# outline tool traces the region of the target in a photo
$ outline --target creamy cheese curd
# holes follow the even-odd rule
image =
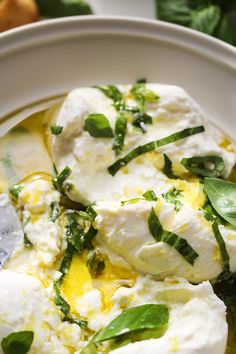
[[[41,178],[24,184],[18,198],[18,207],[21,211],[22,220],[24,232],[28,240],[32,244],[31,247],[25,247],[23,240],[18,248],[14,252],[9,263],[7,264],[8,268],[24,271],[29,271],[34,274],[40,274],[40,278],[47,279],[46,272],[50,277],[54,277],[55,270],[50,269],[64,250],[66,245],[64,233],[59,224],[58,219],[54,222],[50,220],[51,210],[51,202],[59,202],[60,194],[53,189],[51,181],[46,179]]]
[[[97,353],[126,354],[225,354],[228,332],[225,304],[214,294],[212,286],[207,280],[214,280],[223,270],[222,255],[212,230],[211,223],[205,219],[203,207],[207,199],[200,179],[188,172],[179,161],[184,157],[216,155],[222,157],[225,163],[224,178],[229,176],[236,162],[236,148],[221,132],[206,121],[201,109],[182,88],[168,85],[147,84],[146,87],[161,97],[155,102],[145,102],[145,112],[152,117],[153,124],[144,126],[145,133],[133,126],[131,118],[128,122],[123,151],[118,157],[112,148],[114,138],[94,138],[84,128],[87,115],[100,112],[106,116],[114,133],[117,116],[112,100],[96,88],[80,88],[69,93],[62,105],[37,115],[37,123],[42,118],[41,130],[42,135],[41,144],[49,143],[52,160],[59,173],[68,165],[72,172],[65,182],[72,188],[67,188],[62,184],[61,192],[55,190],[47,163],[44,174],[34,169],[33,175],[23,179],[20,184],[22,188],[18,197],[13,198],[24,230],[26,244],[22,240],[9,261],[0,272],[0,341],[10,333],[25,330],[34,332],[34,339],[29,354],[79,354],[97,332],[104,328],[125,309],[146,304],[163,304],[168,307],[170,314],[168,325],[163,337],[130,343],[122,347],[114,349],[109,342],[97,347]],[[157,140],[184,129],[204,125],[205,132],[181,140],[140,156],[121,169],[114,177],[109,174],[108,167],[135,147]],[[152,207],[160,220],[163,229],[174,233],[185,240],[199,254],[192,265],[174,248],[163,242],[156,242],[149,229],[148,220]],[[89,220],[70,226],[68,215],[78,210],[79,205],[68,200],[65,193],[69,198],[86,206],[91,204],[97,215],[92,224],[98,231],[91,244],[85,245],[85,249],[78,251],[90,225]],[[219,228],[229,254],[231,271],[236,271],[236,230],[220,224]],[[87,257],[93,247],[100,254],[104,267],[98,275],[92,272]],[[164,160],[163,153],[167,154],[173,164],[173,172],[181,178],[170,179],[163,172]],[[127,106],[136,107],[137,103],[130,93],[131,85],[119,86]],[[151,190],[155,192],[158,201],[146,201],[142,194]],[[59,216],[52,220],[52,203],[61,203]],[[164,195],[171,191],[177,191],[178,206]],[[59,134],[51,135],[49,126],[52,122],[63,129]],[[72,322],[74,318],[88,321],[88,328],[84,329]],[[56,306],[55,299],[57,290],[62,297],[60,306]],[[85,235],[81,240],[80,228],[85,226]],[[55,287],[64,271],[63,282]],[[59,267],[66,258],[67,266]],[[23,126],[31,125],[31,120]],[[68,253],[69,248],[73,248],[72,253]],[[69,308],[66,314],[66,303]]]
[[[205,282],[196,286],[189,284],[187,281],[178,279],[167,279],[162,282],[155,281],[148,276],[144,277],[140,276],[134,286],[130,288],[125,287],[121,287],[112,295],[110,306],[110,310],[102,312],[102,305],[99,306],[98,295],[98,290],[89,292],[79,299],[81,311],[89,306],[90,310],[89,323],[90,328],[97,331],[105,327],[110,321],[116,317],[127,307],[132,307],[144,304],[151,304],[155,303],[166,304],[170,310],[170,315],[168,327],[164,335],[157,339],[153,339],[132,343],[118,349],[109,351],[113,354],[151,354],[168,354],[172,353],[187,354],[219,354],[224,353],[228,329],[225,319],[225,306],[215,295],[209,282]]]
[[[0,273],[0,341],[10,333],[25,330],[34,331],[34,340],[29,353],[32,354],[46,354],[50,353],[55,354],[71,354],[70,347],[76,345],[77,349],[80,339],[80,327],[66,323],[62,323],[58,312],[49,299],[47,293],[38,279],[25,273],[20,273],[8,270],[2,270]],[[4,353],[1,348],[0,353]],[[69,334],[66,336],[66,331]]]
[[[183,205],[179,211],[176,211],[174,205],[162,199],[155,202],[143,201],[122,205],[117,202],[101,202],[96,205],[95,209],[98,214],[95,221],[99,233],[96,239],[101,248],[107,255],[114,264],[127,267],[132,266],[138,271],[157,275],[162,278],[168,275],[175,274],[195,283],[216,278],[223,270],[223,264],[221,256],[221,252],[213,233],[211,223],[204,218],[204,211],[191,208],[188,204]],[[173,232],[186,240],[189,244],[199,255],[193,265],[187,262],[182,255],[177,252],[174,248],[163,242],[156,242],[149,229],[148,224],[148,220],[152,207],[154,208],[164,229],[168,231]],[[230,258],[230,264],[232,272],[236,271],[236,231],[222,225],[220,229],[226,245]],[[114,257],[114,251],[118,256]]]
[[[74,184],[69,194],[71,199],[84,203],[85,205],[102,200],[119,200],[123,198],[133,198],[149,189],[154,190],[157,194],[165,192],[169,187],[168,179],[161,171],[163,164],[163,151],[167,154],[180,174],[186,171],[179,161],[184,157],[215,155],[222,156],[225,163],[225,177],[229,175],[235,163],[235,148],[229,144],[224,147],[224,136],[211,125],[205,121],[204,116],[199,107],[181,87],[166,85],[146,84],[147,88],[152,90],[161,98],[155,103],[146,103],[146,112],[153,118],[153,125],[147,125],[147,130],[145,134],[128,122],[127,133],[125,139],[124,149],[121,156],[137,146],[159,139],[186,128],[197,126],[204,124],[206,131],[160,148],[137,158],[131,162],[113,177],[109,173],[107,169],[117,158],[112,148],[113,138],[93,138],[84,128],[85,118],[91,113],[103,113],[108,119],[113,130],[114,130],[117,113],[112,105],[113,101],[98,90],[93,88],[85,88],[77,89],[69,93],[58,113],[55,114],[55,124],[63,127],[61,134],[53,137],[52,144],[53,158],[59,172],[68,165],[73,171],[67,182]],[[127,105],[136,106],[135,101],[129,96],[130,85],[125,86],[118,86],[126,99]]]

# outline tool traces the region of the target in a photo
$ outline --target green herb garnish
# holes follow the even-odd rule
[[[9,188],[9,191],[16,200],[19,196],[19,195],[23,188],[22,186],[18,184],[15,184]]]
[[[94,249],[89,251],[87,257],[87,266],[90,272],[93,276],[97,277],[102,274],[103,271],[105,267],[105,263],[104,259],[102,255],[98,250]]]
[[[225,224],[226,222],[216,211],[209,202],[205,203],[204,208],[203,206],[204,212],[204,216],[206,220],[211,221],[217,221],[219,225],[220,224]]]
[[[145,83],[135,83],[137,84],[133,85],[130,91],[130,92],[138,102],[140,105],[140,107],[143,107],[145,103],[146,102],[153,103],[157,102],[160,98],[155,92],[147,88]]]
[[[229,260],[230,260],[228,252],[226,248],[225,242],[220,232],[219,227],[217,221],[214,221],[212,225],[212,228],[217,242],[220,249],[221,255],[223,262],[223,275],[224,273],[229,274],[230,272],[230,267]]]
[[[92,222],[94,221],[97,215],[97,214],[93,207],[92,206],[88,206],[86,209],[86,211],[79,211],[79,216],[84,220],[86,220]]]
[[[182,255],[185,260],[192,265],[193,265],[196,259],[199,255],[198,254],[188,243],[185,239],[171,232],[164,230],[155,212],[154,208],[152,208],[149,216],[148,223],[149,229],[154,238],[157,242],[164,242],[175,249],[178,253]]]
[[[133,342],[153,338],[158,338],[162,336],[165,332],[167,328],[169,319],[169,311],[167,305],[157,304],[146,304],[140,306],[128,308],[126,309],[118,316],[106,327],[93,337],[91,341],[88,346],[83,349],[80,354],[94,353],[92,350],[91,346],[100,343],[110,340],[120,341],[119,342],[120,345],[122,341],[126,341],[128,337],[132,343]]]
[[[225,169],[225,166],[224,161],[221,157],[217,156],[198,156],[189,158],[184,158],[181,160],[181,164],[189,171],[198,175],[205,177],[221,177]]]
[[[163,198],[168,202],[174,204],[176,212],[177,211],[179,211],[183,205],[183,204],[179,199],[182,195],[181,196],[181,191],[175,188],[174,188],[169,191],[165,193],[162,194]]]
[[[122,94],[116,86],[112,85],[107,85],[103,86],[95,86],[93,87],[103,92],[107,97],[112,99],[116,104],[116,102],[120,102],[124,99],[123,98]]]
[[[89,115],[88,116],[85,121],[85,128],[92,137],[99,138],[109,138],[113,137],[113,133],[108,120],[105,116],[105,115],[98,113],[93,113]]]
[[[148,143],[144,145],[139,146],[130,151],[129,153],[122,158],[117,160],[115,163],[108,167],[108,169],[109,173],[113,176],[123,167],[125,166],[131,161],[137,157],[148,152],[154,151],[155,150],[159,147],[169,144],[188,137],[202,132],[204,131],[204,127],[202,126],[197,126],[199,127],[188,128],[181,131],[175,133],[159,140],[153,141]]]
[[[8,335],[7,337],[3,338],[1,344],[4,354],[25,354],[29,352],[34,339],[34,332],[30,331],[22,331],[18,332],[14,332]]]
[[[236,184],[231,182],[226,181],[221,179],[213,178],[205,178],[204,180],[206,192],[209,199],[213,207],[220,216],[225,220],[234,226],[236,226]]]
[[[63,129],[63,127],[61,126],[56,125],[52,125],[50,128],[51,132],[53,135],[57,135],[61,134],[61,133]]]
[[[58,218],[60,210],[60,209],[59,205],[57,201],[53,201],[53,203],[52,201],[50,205],[51,211],[50,220],[53,222],[55,222]]]
[[[26,233],[24,233],[24,244],[26,248],[32,248],[33,247],[33,243],[29,240]]]
[[[139,112],[133,114],[134,119],[132,124],[136,127],[140,129],[143,133],[145,133],[147,129],[146,130],[146,125],[149,124],[149,125],[153,123],[152,121],[152,117],[145,113]]]
[[[117,117],[116,121],[115,130],[114,140],[112,149],[115,151],[116,155],[119,155],[123,149],[125,137],[127,129],[127,115],[124,113],[120,112]]]
[[[172,162],[166,154],[165,153],[163,154],[164,158],[164,165],[163,170],[162,170],[165,175],[170,179],[178,179],[179,177],[174,174],[173,171],[172,166]]]
[[[55,189],[56,189],[62,193],[63,195],[68,189],[69,184],[65,184],[65,182],[71,174],[72,172],[71,170],[67,165],[62,171],[60,174],[53,178],[52,182]]]
[[[143,194],[143,198],[144,196],[145,200],[150,201],[157,201],[158,198],[157,197],[155,193],[153,192],[155,191],[150,190],[148,191],[147,191]]]

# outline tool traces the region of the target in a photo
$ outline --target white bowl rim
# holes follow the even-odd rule
[[[36,46],[40,43],[52,42],[79,35],[100,34],[115,35],[113,34],[140,36],[167,42],[184,47],[190,50],[197,52],[215,62],[229,67],[235,71],[236,69],[236,48],[229,44],[205,34],[182,26],[158,20],[149,20],[140,18],[124,16],[105,16],[89,15],[87,16],[76,16],[45,20],[15,28],[7,31],[0,34],[0,58],[28,47]]]

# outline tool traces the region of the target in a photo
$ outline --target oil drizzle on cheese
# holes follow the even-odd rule
[[[105,261],[105,268],[102,274],[97,278],[92,278],[86,264],[86,254],[82,257],[75,254],[73,257],[71,265],[68,273],[63,284],[62,289],[71,307],[72,312],[76,312],[76,299],[92,289],[96,288],[100,290],[102,294],[103,311],[109,311],[112,296],[117,289],[122,286],[126,286],[130,287],[134,285],[136,278],[135,274],[130,271],[124,269],[111,264],[107,258]]]

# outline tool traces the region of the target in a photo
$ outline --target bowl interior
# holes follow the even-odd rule
[[[146,78],[150,82],[155,82],[180,85],[188,91],[198,102],[206,112],[208,116],[230,134],[236,125],[235,115],[236,109],[236,50],[228,45],[204,35],[180,27],[159,22],[129,19],[84,17],[83,19],[76,18],[48,21],[36,25],[26,26],[22,29],[10,31],[0,37],[1,52],[0,57],[1,84],[0,91],[0,117],[4,117],[14,111],[32,103],[62,94],[75,87],[105,83],[127,83],[134,82],[139,78]]]

